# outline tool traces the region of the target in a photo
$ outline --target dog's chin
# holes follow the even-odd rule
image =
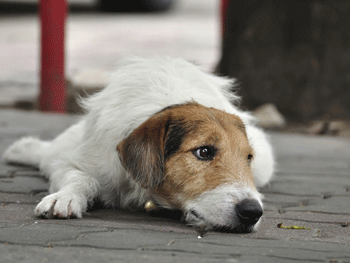
[[[215,226],[214,229],[215,231],[227,233],[250,233],[255,231],[255,229],[254,225],[250,225],[248,226],[243,224],[239,224],[239,225],[232,227],[234,226]]]
[[[200,231],[214,231],[226,233],[250,233],[256,231],[257,228],[259,224],[260,220],[255,224],[249,225],[243,224],[238,221],[237,222],[233,221],[226,224],[219,224],[207,221],[206,219],[190,211],[191,212],[184,212],[183,219],[187,224],[192,226]]]

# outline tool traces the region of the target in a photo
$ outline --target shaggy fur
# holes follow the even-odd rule
[[[273,173],[274,161],[271,147],[263,131],[254,126],[252,117],[235,106],[239,100],[238,96],[229,91],[235,82],[228,79],[205,73],[192,64],[180,59],[161,58],[153,59],[132,58],[128,60],[116,71],[108,87],[82,102],[87,112],[81,120],[52,141],[46,142],[30,137],[24,138],[14,143],[4,154],[5,161],[36,166],[50,179],[50,195],[46,196],[35,208],[35,215],[47,218],[57,217],[62,218],[81,217],[93,201],[99,200],[107,207],[142,209],[147,200],[152,200],[159,206],[171,209],[181,209],[187,222],[192,225],[205,229],[225,227],[232,229],[244,229],[250,232],[258,223],[247,226],[239,222],[235,206],[243,200],[251,199],[262,206],[261,197],[256,188],[264,186],[270,179]],[[212,156],[205,160],[198,157],[198,152],[203,146],[212,147]]]

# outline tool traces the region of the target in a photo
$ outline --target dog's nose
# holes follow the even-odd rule
[[[241,222],[242,223],[246,225],[253,225],[259,220],[263,213],[262,207],[261,206],[258,201],[251,199],[244,199],[244,200],[237,204],[235,208],[237,214]]]

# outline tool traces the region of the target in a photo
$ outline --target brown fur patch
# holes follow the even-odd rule
[[[136,129],[126,138],[118,144],[117,148],[122,165],[128,171],[135,181],[139,183],[144,188],[148,188],[159,184],[162,180],[165,174],[164,157],[164,139],[167,127],[167,121],[159,115],[157,115],[150,118]]]

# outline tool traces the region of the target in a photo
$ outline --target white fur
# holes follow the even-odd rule
[[[38,166],[50,179],[50,195],[44,198],[35,209],[35,215],[49,217],[55,216],[62,217],[81,217],[86,210],[89,202],[97,198],[107,206],[124,208],[141,206],[150,198],[148,190],[143,189],[131,179],[121,165],[116,149],[117,144],[148,118],[155,113],[170,105],[188,102],[193,100],[206,106],[213,107],[239,116],[245,123],[249,140],[254,149],[255,155],[252,165],[256,186],[260,187],[267,183],[272,176],[274,163],[271,147],[263,131],[253,126],[253,119],[249,113],[240,111],[235,105],[240,98],[230,91],[233,84],[233,80],[215,76],[204,72],[192,64],[180,59],[161,58],[155,59],[132,58],[127,61],[116,72],[112,78],[111,84],[101,92],[94,95],[82,102],[87,112],[80,122],[68,129],[54,140],[50,142],[44,142],[34,138],[25,138],[14,143],[4,154],[5,162],[23,163]],[[249,189],[242,196],[251,193]],[[261,200],[256,192],[256,199]]]
[[[210,191],[205,192],[194,200],[187,202],[185,211],[187,211],[186,215],[186,222],[187,222],[199,228],[204,229],[210,228],[214,226],[218,227],[223,226],[238,225],[239,219],[234,209],[234,205],[245,199],[249,199],[256,200],[262,207],[261,195],[257,190],[247,185],[238,184],[231,185],[222,185]],[[194,210],[200,215],[205,215],[205,220],[195,217],[190,211]],[[255,229],[258,225],[260,221],[254,225]]]

